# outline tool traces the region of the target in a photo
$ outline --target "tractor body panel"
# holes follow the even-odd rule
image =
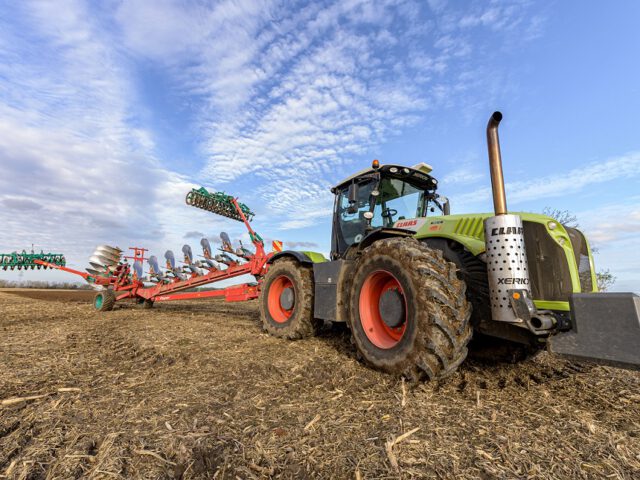
[[[572,329],[552,336],[548,341],[550,352],[581,360],[588,360],[620,367],[640,370],[640,297],[632,293],[577,293],[570,296]]]
[[[340,277],[344,266],[346,262],[341,260],[318,263],[314,264],[313,268],[314,276],[314,317],[320,319],[334,321],[338,321],[338,296],[340,284]]]
[[[275,254],[269,259],[268,263],[270,264],[280,258],[289,257],[293,258],[303,264],[309,264],[322,263],[327,261],[323,254],[316,252],[306,251],[284,250],[286,251],[279,252]]]

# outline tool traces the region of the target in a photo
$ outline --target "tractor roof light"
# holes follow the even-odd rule
[[[375,159],[374,159],[372,163],[372,167],[375,171],[376,170],[380,168],[380,164],[379,160]]]
[[[547,224],[548,228],[551,230],[555,230],[558,226],[558,224],[554,221],[549,221]]]

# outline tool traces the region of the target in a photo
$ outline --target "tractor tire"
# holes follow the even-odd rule
[[[111,290],[102,290],[95,295],[93,304],[95,309],[102,312],[107,311],[113,310],[116,300],[115,293]]]
[[[441,251],[432,249],[413,238],[402,237],[379,240],[364,250],[356,265],[350,292],[349,322],[353,341],[365,361],[372,366],[389,373],[402,375],[413,381],[424,379],[437,380],[452,374],[467,357],[467,345],[473,335],[470,324],[471,306],[465,295],[466,283],[457,276],[457,267],[443,258]]]
[[[154,304],[154,301],[150,299],[144,299],[144,302],[142,303],[143,309],[149,309],[153,308]]]
[[[276,337],[291,339],[299,339],[314,336],[318,331],[323,322],[314,319],[314,284],[312,268],[300,264],[293,259],[285,258],[275,261],[270,267],[263,281],[260,299],[260,311],[262,323],[265,330]]]

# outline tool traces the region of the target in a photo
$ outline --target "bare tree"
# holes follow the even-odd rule
[[[597,286],[599,291],[606,291],[616,282],[616,277],[611,273],[609,269],[601,270],[596,273]]]
[[[573,213],[568,210],[555,209],[547,206],[543,209],[542,214],[546,215],[553,218],[563,225],[573,228],[579,228],[578,218]]]

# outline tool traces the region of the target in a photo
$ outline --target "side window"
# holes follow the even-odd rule
[[[351,245],[360,241],[364,235],[366,226],[366,220],[363,213],[370,211],[370,195],[373,188],[373,182],[360,184],[358,190],[357,211],[353,213],[349,213],[349,207],[348,190],[346,189],[341,192],[339,203],[339,221],[341,234],[342,238],[347,246]],[[371,222],[374,227],[382,225],[381,209],[377,204],[374,213],[374,218]]]

